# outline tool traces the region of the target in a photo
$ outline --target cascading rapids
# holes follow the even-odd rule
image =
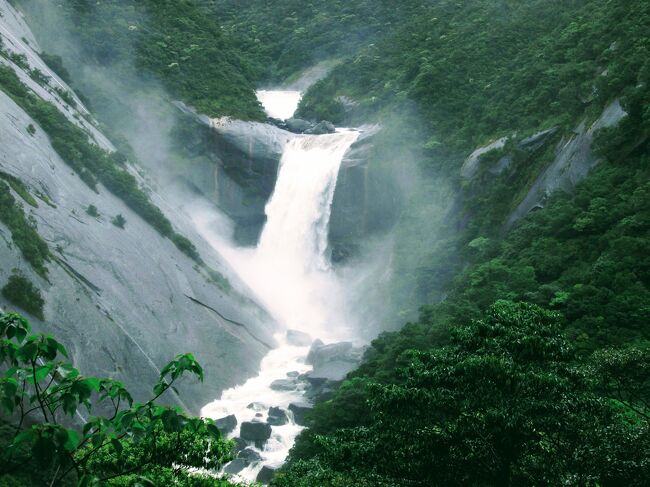
[[[341,161],[346,151],[359,135],[351,130],[342,130],[326,135],[298,135],[287,143],[281,160],[274,192],[266,207],[267,221],[256,249],[224,248],[219,249],[280,324],[289,329],[297,329],[326,342],[353,338],[347,325],[341,284],[329,264],[327,239],[331,206]],[[267,421],[269,407],[288,408],[289,404],[303,401],[304,389],[300,386],[293,390],[281,390],[270,388],[274,380],[297,376],[311,369],[304,361],[310,347],[289,345],[282,333],[275,337],[280,345],[262,360],[260,374],[240,386],[224,391],[220,399],[205,406],[201,415],[217,419],[234,414],[239,424],[229,436],[239,437],[241,423],[248,421]],[[254,480],[263,465],[277,467],[282,464],[302,427],[295,424],[289,412],[289,424],[272,427],[272,436],[261,449],[249,444],[249,449],[258,453],[262,459],[241,470],[235,478],[247,481]],[[284,91],[279,96],[293,101],[296,97],[287,97]],[[197,222],[204,235],[210,232]],[[268,102],[270,94],[266,91],[265,98]]]

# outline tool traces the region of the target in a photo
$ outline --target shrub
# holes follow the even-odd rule
[[[7,184],[0,182],[0,222],[4,223],[10,230],[12,235],[12,239],[15,244],[21,251],[24,257],[41,276],[46,277],[47,273],[46,262],[49,262],[49,249],[46,242],[41,238],[32,222],[27,219],[21,205],[16,202]]]
[[[111,219],[111,223],[120,228],[123,229],[126,223],[126,219],[124,218],[122,214],[117,215]]]
[[[2,289],[2,295],[13,304],[43,321],[44,318],[43,309],[44,301],[38,288],[30,282],[27,278],[20,274],[14,273],[9,279],[7,284]]]
[[[80,486],[101,485],[176,485],[222,487],[230,486],[229,481],[197,474],[192,471],[218,470],[231,459],[232,443],[224,440],[214,421],[190,416],[176,408],[160,405],[157,401],[183,376],[189,375],[203,381],[203,370],[191,354],[179,355],[162,369],[149,400],[143,403],[135,402],[123,384],[113,379],[83,376],[69,360],[66,348],[53,337],[41,334],[31,334],[30,324],[16,313],[0,313],[0,351],[0,366],[4,372],[0,388],[0,412],[12,421],[10,430],[0,427],[0,485],[76,485]],[[82,421],[76,428],[65,427],[59,420],[66,416],[70,419],[65,424]]]
[[[98,216],[99,218],[99,213],[97,208],[96,206],[91,204],[86,208],[86,212],[89,216],[97,218]]]

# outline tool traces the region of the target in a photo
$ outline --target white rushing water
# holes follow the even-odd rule
[[[341,161],[346,151],[359,135],[356,131],[341,130],[336,133],[325,135],[299,135],[289,141],[282,156],[274,192],[266,207],[267,222],[262,232],[258,246],[254,249],[224,248],[219,249],[279,323],[289,329],[299,330],[327,342],[354,338],[347,321],[341,282],[330,267],[328,252],[328,232],[331,206]],[[263,359],[259,375],[238,386],[223,392],[221,397],[203,408],[201,415],[217,419],[233,414],[237,417],[238,425],[229,437],[239,437],[241,422],[266,422],[269,407],[278,407],[287,411],[290,404],[304,402],[304,383],[299,381],[295,390],[273,390],[270,385],[277,379],[292,379],[312,369],[304,362],[310,347],[289,345],[284,332],[275,336],[280,346],[273,350]],[[278,467],[282,464],[302,427],[294,423],[292,414],[288,411],[289,424],[273,426],[271,438],[260,448],[248,445],[261,455],[261,461],[250,465],[234,476],[234,480],[253,481],[263,466]],[[299,92],[261,92],[260,97],[269,115],[287,119],[292,115],[300,98]],[[197,227],[208,239],[214,241],[208,220],[197,219]]]
[[[302,97],[302,93],[299,91],[280,91],[258,90],[257,95],[258,99],[263,106],[268,116],[279,119],[284,120],[292,117],[295,112]]]

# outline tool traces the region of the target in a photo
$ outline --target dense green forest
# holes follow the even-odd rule
[[[126,85],[135,80],[148,80],[160,82],[172,98],[182,100],[199,111],[215,117],[229,115],[237,118],[259,120],[265,116],[254,94],[255,73],[248,56],[242,54],[235,40],[225,35],[214,17],[206,15],[198,6],[200,2],[167,0],[114,0],[99,2],[88,0],[64,0],[53,10],[49,10],[36,0],[20,0],[19,4],[36,20],[45,24],[54,14],[63,21],[69,40],[65,52],[66,66],[71,72],[78,71],[77,62],[87,68],[110,69],[110,74]],[[99,91],[88,93],[99,112],[109,113],[112,101]]]
[[[364,361],[332,399],[318,406],[311,418],[311,430],[301,436],[291,455],[286,475],[276,480],[277,485],[502,485],[557,484],[642,485],[648,469],[647,457],[632,458],[633,442],[647,442],[647,381],[632,386],[637,403],[620,408],[615,389],[608,390],[596,375],[566,394],[578,403],[590,396],[577,410],[590,411],[583,420],[557,408],[547,414],[535,398],[524,396],[505,407],[508,386],[517,388],[514,369],[488,368],[489,361],[517,361],[515,349],[494,351],[488,334],[469,339],[478,327],[499,325],[492,303],[500,299],[529,302],[560,312],[553,317],[557,338],[568,346],[567,365],[587,376],[597,364],[610,364],[619,373],[635,375],[636,359],[648,364],[648,256],[650,201],[648,190],[649,80],[650,8],[647,2],[585,1],[563,2],[440,2],[420,2],[413,17],[401,17],[390,33],[364,45],[308,91],[298,111],[301,116],[352,125],[372,120],[384,122],[387,140],[408,139],[425,175],[459,187],[457,204],[446,220],[422,210],[436,196],[433,183],[411,197],[398,224],[395,287],[402,308],[426,302],[417,321],[375,340]],[[604,162],[570,193],[557,192],[540,209],[508,228],[508,218],[544,168],[552,161],[554,145],[567,138],[583,119],[590,124],[615,98],[620,100],[628,115],[619,126],[597,133],[595,148]],[[505,147],[482,156],[479,167],[487,168],[505,155],[513,160],[509,169],[495,176],[484,170],[472,182],[461,181],[457,173],[469,151],[504,135],[512,138]],[[537,424],[536,446],[526,445],[526,439],[509,437],[508,428],[518,423],[518,407],[534,408],[523,414],[532,422],[564,414],[572,426],[561,433]],[[553,127],[556,133],[544,148],[527,152],[517,144],[530,134]],[[561,448],[577,449],[575,441],[594,446],[572,466]],[[487,367],[484,375],[473,376],[469,363]],[[508,321],[515,328],[534,318],[527,313],[520,319]],[[374,157],[381,163],[386,148],[379,142]],[[547,355],[545,366],[557,373],[559,368]],[[518,346],[525,346],[530,330],[521,334]],[[535,472],[536,461],[545,464],[549,470]],[[353,109],[345,106],[341,96],[355,101]],[[391,124],[395,111],[408,115]],[[613,382],[632,384],[626,378],[607,378]],[[457,367],[458,379],[444,376]],[[427,215],[436,227],[426,230]],[[553,454],[553,462],[535,447]],[[532,315],[546,312],[528,307]],[[436,237],[417,239],[428,232]]]
[[[360,367],[308,416],[309,428],[300,435],[288,461],[271,484],[276,486],[597,485],[645,486],[650,475],[650,29],[650,3],[645,0],[501,0],[315,1],[112,1],[65,0],[61,12],[75,27],[83,55],[99,66],[117,66],[128,77],[134,73],[161,82],[171,95],[210,115],[262,120],[264,116],[252,89],[292,79],[316,62],[335,59],[339,64],[305,94],[297,115],[351,126],[380,121],[384,129],[369,158],[379,166],[396,165],[405,154],[416,161],[423,180],[405,199],[396,227],[389,319],[392,330],[373,341]],[[508,220],[562,144],[571,140],[580,124],[590,125],[615,100],[627,113],[619,125],[596,132],[594,150],[602,162],[570,191],[556,191],[538,209],[513,223]],[[106,454],[86,466],[93,475],[109,476],[123,447],[129,458],[144,461],[140,445],[112,446],[101,442]],[[28,238],[32,229],[4,182],[0,182],[6,224]],[[461,164],[474,149],[504,136],[509,138],[504,147],[484,154],[473,179],[460,178]],[[114,174],[102,166],[108,156],[91,152],[79,170],[92,183]],[[161,483],[178,481],[170,457],[149,462],[144,471]],[[46,274],[47,245],[38,239],[20,248],[38,270]],[[0,71],[5,90],[10,84],[36,117],[44,110],[21,92],[10,75]],[[545,129],[554,129],[544,145],[527,150],[520,142]],[[209,438],[210,431],[197,423],[187,455]],[[163,423],[144,424],[150,434],[167,421],[187,421],[150,405]],[[48,441],[62,465],[70,466],[65,442]],[[441,188],[453,188],[453,205],[443,212],[431,202],[447,198]],[[214,434],[219,450],[218,465],[228,458],[227,446]],[[27,330],[19,317],[3,315],[3,323]],[[505,157],[510,165],[496,175],[488,169]],[[133,204],[147,215],[149,201],[137,199]],[[178,237],[162,217],[163,235]],[[23,441],[38,442],[34,432]],[[99,160],[96,173],[88,164]],[[395,144],[409,145],[403,152]]]

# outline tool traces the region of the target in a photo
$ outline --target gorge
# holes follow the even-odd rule
[[[643,487],[650,476],[650,95],[650,3],[644,0],[470,0],[282,0],[0,0],[0,486],[159,486],[386,487],[566,485]]]

